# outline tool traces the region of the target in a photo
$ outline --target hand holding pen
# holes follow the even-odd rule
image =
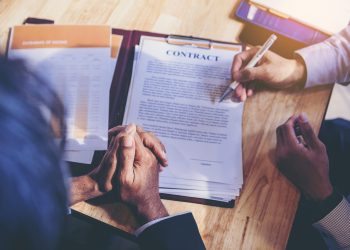
[[[304,84],[306,80],[306,68],[303,59],[296,54],[295,59],[287,59],[282,57],[277,54],[267,50],[256,66],[251,68],[246,67],[259,50],[258,46],[242,52],[236,55],[234,59],[232,69],[233,79],[238,83],[236,88],[232,91],[234,101],[245,101],[248,97],[253,95],[253,90],[251,87],[250,83],[255,80],[263,83],[267,86],[277,89],[284,89],[299,84]]]
[[[246,69],[250,69],[254,67],[262,58],[268,50],[273,44],[277,38],[277,36],[273,34],[272,34],[262,47],[255,53],[253,57],[249,58],[249,62],[243,67]],[[237,88],[240,83],[236,80],[235,81],[231,83],[221,97],[219,101],[220,102],[221,102],[228,96]]]

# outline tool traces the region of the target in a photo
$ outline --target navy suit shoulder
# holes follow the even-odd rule
[[[199,232],[197,225],[193,216],[191,213],[184,214],[168,218],[161,221],[152,225],[144,230],[138,237],[138,241],[140,246],[142,250],[200,250],[205,249],[205,247]]]

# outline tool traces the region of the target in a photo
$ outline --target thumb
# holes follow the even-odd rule
[[[135,155],[135,146],[134,137],[131,135],[127,135],[120,138],[119,155],[119,159],[118,159],[120,175],[119,176],[121,183],[130,182],[132,183],[134,179],[134,175],[133,166]]]
[[[250,69],[245,69],[238,71],[234,73],[234,80],[244,83],[245,82],[249,82],[255,80],[263,80],[265,76],[265,71],[263,66],[257,66],[259,67],[248,68]]]
[[[305,113],[302,113],[298,118],[298,124],[300,128],[301,133],[307,145],[311,146],[309,147],[313,147],[317,146],[319,140],[318,139],[311,126]]]

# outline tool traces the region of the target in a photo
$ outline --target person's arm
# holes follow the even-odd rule
[[[307,75],[305,87],[310,87],[318,85],[338,82],[339,83],[345,82],[350,80],[350,25],[349,25],[339,33],[334,35],[325,41],[305,48],[295,52],[302,57],[306,66],[307,72],[306,77]]]
[[[134,134],[130,134],[120,137],[120,145],[118,157],[118,172],[117,177],[119,184],[119,191],[121,200],[131,206],[136,213],[140,221],[144,224],[136,233],[137,238],[141,249],[188,249],[190,250],[205,249],[195,221],[191,213],[187,213],[170,217],[161,200],[159,194],[159,166],[156,158],[149,149],[145,147],[143,142],[136,132]]]
[[[298,116],[293,116],[284,124],[278,127],[277,131],[276,161],[277,165],[282,173],[295,185],[299,188],[302,193],[308,198],[312,213],[309,219],[313,226],[321,232],[324,237],[327,244],[333,249],[344,249],[350,246],[350,208],[349,204],[333,187],[329,178],[329,169],[327,153],[324,145],[317,137],[311,127],[305,114]],[[300,132],[302,139],[296,134],[295,129],[296,124],[300,128]]]
[[[267,86],[278,89],[283,89],[300,84],[304,84],[307,87],[323,84],[332,83],[336,82],[341,83],[350,80],[350,24],[339,33],[322,42],[297,51],[294,59],[286,59],[270,51],[263,57],[256,67],[249,69],[244,69],[245,66],[255,54],[258,50],[257,46],[236,55],[233,62],[232,71],[232,78],[240,83],[236,89],[233,96],[234,100],[239,101],[244,101],[253,94],[252,81],[259,81],[264,82]]]

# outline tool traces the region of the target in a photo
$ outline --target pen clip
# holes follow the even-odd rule
[[[209,49],[213,48],[212,47],[212,41],[207,39],[193,38],[195,37],[189,36],[174,35],[170,35],[166,37],[166,41],[169,45],[170,44],[181,46],[190,46],[198,48]]]

